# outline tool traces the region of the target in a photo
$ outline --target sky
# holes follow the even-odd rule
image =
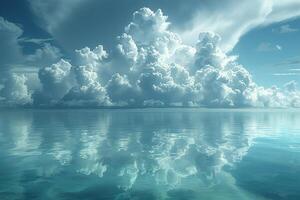
[[[296,0],[264,0],[242,1],[226,0],[221,1],[213,0],[133,0],[118,1],[114,0],[44,0],[1,0],[0,12],[0,107],[115,107],[152,107],[185,106],[218,107],[300,107],[300,94],[298,84],[300,80],[300,2]]]

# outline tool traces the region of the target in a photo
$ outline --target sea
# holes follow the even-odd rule
[[[182,108],[151,108],[145,109],[6,109],[0,110],[0,200],[153,200],[300,200],[300,110],[294,109],[226,109]]]

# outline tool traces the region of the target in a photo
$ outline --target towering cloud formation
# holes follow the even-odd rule
[[[125,28],[125,32],[117,38],[118,43],[109,55],[101,45],[92,50],[87,47],[76,51],[76,58],[69,62],[64,60],[39,70],[39,79],[42,86],[40,90],[33,91],[32,99],[28,103],[34,100],[34,105],[59,106],[198,106],[221,107],[245,107],[260,106],[281,107],[292,106],[296,107],[300,106],[299,93],[295,88],[295,83],[290,83],[285,87],[290,88],[284,92],[277,88],[266,89],[256,85],[248,71],[236,62],[236,57],[227,55],[219,48],[220,37],[216,34],[208,32],[200,33],[196,46],[190,46],[183,43],[179,35],[169,30],[169,22],[160,9],[154,12],[146,7],[134,12],[132,22]],[[11,100],[11,96],[3,95],[6,100]],[[18,97],[14,104],[20,104]],[[31,92],[25,93],[26,98]],[[29,88],[19,88],[23,90]]]
[[[62,59],[58,63],[54,64],[49,67],[42,68],[39,72],[39,79],[42,85],[43,90],[41,95],[44,95],[46,99],[50,101],[55,101],[52,103],[55,103],[61,99],[72,87],[73,84],[71,71],[72,65],[68,62]]]
[[[5,102],[9,105],[16,105],[14,104],[22,105],[31,104],[32,102],[31,95],[26,84],[27,79],[24,75],[20,75],[13,73],[14,74],[9,74],[4,84],[4,88],[0,91],[0,96],[6,97],[5,98]]]

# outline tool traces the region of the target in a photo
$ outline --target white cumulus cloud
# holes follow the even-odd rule
[[[7,79],[6,79],[4,83],[4,87],[0,92],[0,97],[1,95],[4,99],[4,105],[10,106],[11,105],[27,105],[32,103],[32,100],[30,91],[29,91],[26,83],[27,79],[24,75],[20,75],[14,73],[10,74],[9,74]]]
[[[250,73],[242,66],[237,63],[237,56],[228,56],[221,46],[221,38],[218,34],[211,32],[201,32],[195,45],[185,44],[178,33],[170,30],[170,22],[160,9],[153,11],[148,8],[142,8],[133,13],[133,19],[124,29],[125,33],[116,38],[117,44],[114,49],[107,52],[101,44],[92,49],[87,47],[75,51],[76,59],[69,61],[63,60],[39,70],[39,78],[42,88],[34,91],[32,97],[35,105],[42,106],[141,106],[194,106],[227,107],[299,107],[299,90],[281,89],[276,87],[266,88],[259,86],[254,82]]]

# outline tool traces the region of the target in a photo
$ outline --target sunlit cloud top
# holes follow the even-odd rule
[[[292,1],[282,3],[275,1],[251,2],[241,2],[234,6],[239,9],[223,18],[224,14],[232,8],[234,1],[225,1],[223,9],[214,1],[208,2],[204,0],[199,8],[192,8],[194,2],[190,1],[184,4],[176,1],[172,7],[179,12],[177,16],[172,10],[169,18],[163,8],[167,11],[171,8],[165,3],[153,2],[152,6],[133,9],[130,19],[123,24],[118,34],[114,33],[112,29],[119,30],[120,23],[114,26],[114,17],[103,19],[105,23],[95,26],[96,18],[91,17],[88,22],[77,17],[88,14],[84,9],[98,4],[93,1],[65,1],[61,3],[57,1],[50,1],[46,3],[38,0],[31,0],[30,4],[32,13],[40,18],[37,22],[38,26],[51,35],[47,38],[31,38],[25,35],[23,27],[0,17],[0,40],[4,42],[1,48],[0,101],[2,106],[57,107],[163,107],[175,106],[218,107],[300,107],[300,93],[298,89],[297,82],[292,80],[283,87],[265,87],[255,82],[253,77],[247,69],[239,63],[238,56],[231,55],[230,51],[236,44],[241,36],[253,28],[296,17],[300,14],[293,6],[300,6],[298,2]],[[263,42],[257,48],[258,52],[284,51],[286,49],[279,44]],[[297,29],[286,25],[279,28],[280,33],[297,32]],[[103,33],[106,28],[111,34],[109,40],[107,35],[101,34],[91,42],[94,33]],[[183,16],[182,5],[193,13]],[[79,26],[82,31],[69,33],[67,29],[76,31]],[[24,43],[28,45],[29,53],[24,51]],[[252,9],[247,9],[248,15],[242,15],[248,7]],[[153,9],[148,7],[162,7]],[[104,44],[99,43],[103,40]]]

